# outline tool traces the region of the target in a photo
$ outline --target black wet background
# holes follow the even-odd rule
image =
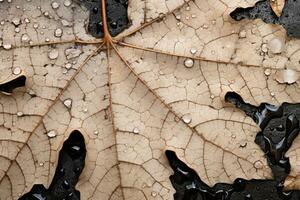
[[[47,190],[43,185],[39,184],[33,186],[31,191],[19,198],[19,200],[80,200],[80,192],[75,189],[77,183],[80,175],[83,169],[85,164],[86,150],[84,138],[82,134],[76,130],[70,134],[69,138],[65,141],[61,150],[59,154],[59,158],[57,167],[52,182]]]
[[[283,26],[286,30],[287,31],[287,35],[291,37],[300,38],[300,1],[298,0],[286,0],[285,3],[282,13],[280,17],[277,17],[275,13],[273,11],[269,2],[271,2],[268,0],[264,0],[262,1],[258,1],[253,7],[243,8],[238,8],[231,12],[230,16],[235,20],[239,21],[243,19],[255,19],[259,18],[263,20],[264,22],[274,24],[279,24]]]
[[[111,35],[111,36],[115,36],[122,32],[123,30],[127,28],[129,23],[127,11],[128,7],[128,0],[106,0],[106,11],[107,23],[109,31]],[[101,38],[104,36],[103,29],[103,25],[101,11],[102,10],[101,5],[101,0],[77,0],[75,1],[83,5],[90,11],[89,22],[87,29],[88,33],[97,38]]]

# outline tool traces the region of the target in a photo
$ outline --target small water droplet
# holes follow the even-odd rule
[[[133,130],[133,133],[138,134],[139,132],[139,130],[136,126]]]
[[[211,95],[210,98],[213,99],[216,97],[213,95]]]
[[[98,129],[97,131],[96,129],[94,132],[94,135],[98,135],[99,133]]]
[[[197,49],[193,47],[193,48],[190,49],[191,54],[193,54],[193,55],[197,53],[198,50]]]
[[[234,139],[237,137],[235,136],[237,135],[233,134],[230,136]]]
[[[264,72],[265,75],[267,76],[271,75],[271,70],[270,69],[266,69]]]
[[[53,138],[57,136],[57,135],[56,131],[52,130],[48,132],[47,131],[47,135],[49,138]]]
[[[28,42],[29,40],[29,36],[27,34],[23,34],[21,37],[21,41],[24,42]]]
[[[69,7],[72,3],[72,1],[70,0],[65,0],[64,2],[64,6]]]
[[[21,68],[17,67],[15,69],[14,67],[13,73],[14,75],[18,75],[22,72]]]
[[[64,104],[67,108],[71,108],[72,106],[72,99],[67,99],[65,100],[64,100],[63,104],[64,102]]]
[[[17,116],[20,117],[24,116],[23,115],[23,112],[19,111],[18,113],[17,111]]]
[[[15,30],[16,33],[19,33],[20,32],[20,28],[18,27],[16,27]]]
[[[50,42],[50,39],[48,38],[45,39],[46,42]]]
[[[194,60],[190,58],[187,58],[184,62],[185,67],[189,68],[193,67],[194,63]]]
[[[254,162],[254,167],[257,169],[262,169],[263,167],[263,163],[259,160],[258,160]]]
[[[88,109],[86,108],[82,111],[85,113],[89,112],[88,111]]]
[[[191,123],[192,119],[191,114],[185,114],[182,118],[182,120],[185,121],[183,122],[187,124]]]
[[[157,192],[152,191],[151,194],[151,196],[156,197],[157,196]]]
[[[12,22],[15,26],[19,26],[21,24],[21,20],[18,18],[14,18],[13,17]]]
[[[69,70],[70,69],[72,68],[72,64],[70,63],[66,63],[65,66],[65,68]]]
[[[63,30],[61,28],[57,28],[54,33],[54,36],[57,37],[61,37],[63,33]]]
[[[273,97],[276,95],[274,94],[276,93],[272,92],[269,94]]]
[[[57,59],[59,54],[58,50],[57,49],[53,49],[49,52],[48,57],[52,60]]]
[[[58,9],[60,5],[58,2],[52,2],[51,6],[52,6],[53,9]]]
[[[39,26],[40,25],[36,23],[34,24],[33,25],[34,29],[37,29]]]
[[[39,166],[42,166],[40,167],[44,166],[44,164],[42,161],[40,164],[39,162]]]
[[[267,44],[263,43],[265,44],[262,44],[261,49],[262,52],[267,53],[268,51],[268,49]]]
[[[242,142],[240,145],[241,148],[245,148],[247,146],[247,142]]]

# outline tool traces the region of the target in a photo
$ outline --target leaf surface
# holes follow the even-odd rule
[[[35,0],[25,2],[16,0],[9,3],[1,1],[0,26],[1,45],[0,62],[0,82],[14,76],[14,69],[19,68],[27,75],[26,87],[15,89],[12,96],[0,95],[0,199],[17,199],[32,188],[33,184],[43,184],[48,187],[54,175],[60,148],[71,132],[76,129],[81,131],[85,138],[87,151],[86,164],[77,187],[83,199],[172,199],[174,191],[168,178],[172,172],[164,155],[166,149],[174,150],[180,158],[196,170],[203,181],[210,185],[220,182],[230,183],[238,177],[247,179],[256,178],[262,179],[271,178],[271,174],[262,151],[254,142],[255,135],[260,130],[253,120],[223,101],[226,91],[236,91],[254,105],[264,102],[279,104],[285,101],[296,103],[300,96],[299,82],[289,85],[277,83],[276,72],[287,67],[299,71],[299,42],[295,40],[286,40],[285,51],[281,54],[262,53],[262,46],[274,37],[284,37],[284,30],[278,27],[266,25],[258,20],[242,24],[233,22],[228,14],[237,7],[253,5],[253,2],[196,0],[188,2],[181,0],[166,1],[150,0],[134,0],[129,2],[129,16],[132,26],[112,39],[104,25],[104,39],[95,39],[86,33],[85,26],[89,16],[88,9],[73,2],[72,6],[65,6],[63,0],[57,0],[59,8],[53,9],[50,2]],[[291,180],[300,174],[298,150],[300,143],[297,138],[288,154],[292,165]],[[54,37],[56,29],[60,29],[64,32],[61,37]],[[300,188],[300,183],[294,181],[291,187]],[[55,133],[55,137],[48,137],[49,132]],[[17,27],[15,24],[19,18],[21,22]],[[246,32],[246,37],[241,37],[241,32]],[[28,36],[29,40],[24,40],[24,35]]]

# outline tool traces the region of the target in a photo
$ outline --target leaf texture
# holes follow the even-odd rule
[[[278,83],[276,79],[276,72],[288,67],[299,72],[299,41],[292,39],[286,39],[284,53],[274,54],[263,52],[261,47],[274,37],[284,38],[285,34],[282,28],[265,24],[259,20],[243,23],[237,23],[230,19],[229,13],[237,7],[251,5],[255,2],[220,0],[213,1],[205,0],[186,1],[180,0],[131,0],[128,9],[131,26],[116,37],[111,37],[104,25],[104,39],[95,39],[88,34],[85,29],[89,15],[88,10],[74,2],[69,6],[64,5],[66,0],[56,0],[60,7],[54,9],[50,1],[33,0],[28,1],[15,0],[11,2],[0,2],[0,83],[14,76],[14,70],[19,67],[27,76],[26,86],[14,90],[12,96],[0,95],[0,199],[17,199],[32,188],[34,184],[50,185],[56,168],[59,151],[72,130],[80,130],[85,138],[87,151],[85,167],[76,188],[81,192],[81,199],[129,199],[172,199],[174,191],[169,180],[172,171],[164,154],[165,149],[174,150],[180,158],[196,170],[203,181],[210,185],[220,182],[232,183],[238,177],[248,179],[256,178],[261,179],[272,178],[271,173],[263,153],[253,141],[259,128],[250,118],[223,101],[226,91],[236,91],[254,105],[264,102],[279,104],[285,101],[298,102],[300,95],[299,82],[290,85]],[[300,142],[298,137],[288,153],[292,167],[287,186],[299,189],[300,183],[296,180],[300,173],[299,148]],[[58,28],[63,31],[62,37],[55,37],[55,32]],[[49,137],[49,132],[55,133],[55,137]],[[241,32],[245,33],[246,37],[241,37]]]

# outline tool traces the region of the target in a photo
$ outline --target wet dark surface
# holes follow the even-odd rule
[[[275,106],[267,103],[261,103],[258,107],[245,102],[244,101],[241,96],[234,92],[228,92],[225,96],[225,101],[230,103],[234,105],[238,108],[245,112],[245,114],[249,116],[260,126],[261,130],[256,136],[255,141],[266,154],[269,164],[272,169],[275,179],[279,181],[284,180],[290,171],[290,166],[289,159],[285,155],[285,154],[292,144],[293,141],[299,133],[300,127],[299,123],[300,115],[300,104],[283,103],[279,106]]]
[[[293,37],[300,38],[300,1],[294,0],[286,0],[285,3],[282,13],[280,17],[277,17],[275,13],[273,11],[269,2],[269,0],[264,0],[256,3],[253,7],[243,8],[238,8],[231,12],[230,16],[235,20],[239,21],[243,19],[255,19],[259,18],[263,20],[263,21],[267,23],[278,24],[282,25],[287,31],[288,36]]]
[[[202,181],[196,172],[176,157],[175,152],[167,150],[166,153],[170,165],[174,172],[170,177],[172,184],[176,191],[174,195],[175,200],[250,200],[300,200],[300,191],[283,191],[283,186],[282,184],[289,173],[291,168],[289,159],[284,155],[291,146],[293,141],[299,133],[300,127],[299,121],[300,117],[300,104],[283,103],[279,106],[275,106],[267,103],[262,103],[258,106],[252,105],[244,101],[240,95],[234,92],[228,92],[225,96],[225,101],[234,105],[238,108],[243,111],[255,121],[262,130],[256,135],[255,142],[264,151],[273,174],[273,180],[252,180],[236,179],[233,184],[218,183],[212,187],[210,187]]]
[[[34,185],[30,192],[22,196],[19,200],[80,200],[80,192],[74,188],[78,181],[80,175],[85,165],[86,149],[83,135],[79,131],[75,130],[71,134],[69,138],[65,141],[61,150],[59,154],[59,158],[58,163],[55,174],[51,184],[47,190],[43,185]]]
[[[128,4],[128,0],[106,0],[106,4],[107,24],[109,29],[110,35],[115,36],[122,32],[122,31],[128,27],[129,22],[127,12]],[[87,30],[88,30],[88,33],[97,38],[101,38],[104,36],[103,29],[103,25],[101,11],[101,0],[75,0],[78,2],[84,5],[90,12],[89,22]]]
[[[10,95],[13,91],[15,89],[19,87],[21,87],[25,86],[26,78],[26,76],[22,75],[20,76],[19,76],[6,82],[2,83],[0,83],[0,92],[4,93],[5,94]]]
[[[202,181],[196,172],[191,168],[190,168],[184,163],[176,156],[175,152],[167,150],[166,155],[169,161],[169,163],[174,172],[170,177],[171,182],[176,191],[174,195],[174,200],[289,200],[300,200],[300,191],[283,191],[283,188],[281,184],[274,180],[252,180],[236,179],[233,184],[219,183],[211,187],[210,187]]]

